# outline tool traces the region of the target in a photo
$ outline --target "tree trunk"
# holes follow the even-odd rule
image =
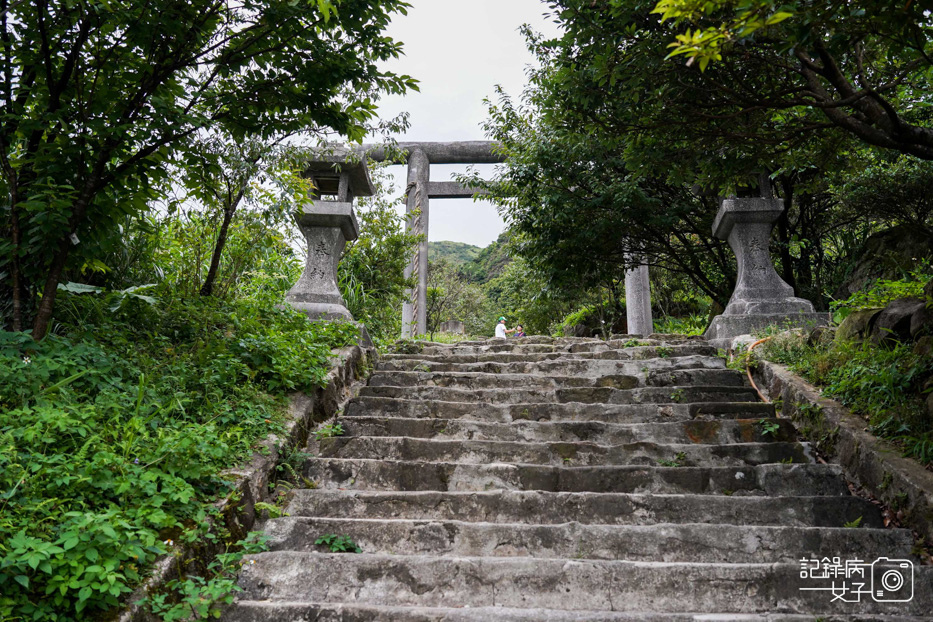
[[[85,183],[83,192],[73,204],[72,214],[68,233],[61,238],[44,284],[42,298],[37,310],[33,325],[32,337],[37,341],[43,339],[47,334],[51,320],[58,289],[58,285],[72,247],[72,237],[84,217],[88,206],[98,191],[106,159],[101,156],[90,179]]]
[[[43,339],[48,331],[57,294],[59,281],[63,272],[71,247],[71,240],[66,236],[59,244],[59,248],[53,260],[44,286],[42,298],[37,311],[33,326],[32,337],[37,341]]]
[[[814,288],[814,274],[815,250],[820,244],[805,243],[801,245],[800,258],[796,263],[795,271],[799,288],[796,295],[809,299],[821,308],[822,304],[822,297],[821,290]],[[806,193],[802,193],[798,202],[799,209],[798,232],[799,239],[805,242],[819,240],[819,233],[814,229],[812,217],[811,219],[813,196]]]
[[[11,192],[11,221],[12,247],[11,275],[13,292],[12,297],[12,331],[18,332],[23,330],[23,287],[19,256],[21,240],[21,232],[16,204],[18,203],[18,193],[15,185]]]
[[[211,296],[213,293],[214,285],[217,275],[222,254],[227,238],[230,223],[234,214],[235,206],[224,210],[222,223],[216,240],[211,259],[210,267],[200,290],[200,296]]]
[[[789,237],[789,220],[788,216],[794,197],[794,186],[792,181],[786,178],[782,181],[782,185],[784,192],[784,210],[781,214],[778,220],[779,253],[783,273],[782,277],[793,289],[796,295],[798,289],[794,272],[792,258],[789,251],[790,240]]]

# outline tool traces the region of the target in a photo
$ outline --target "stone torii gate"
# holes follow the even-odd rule
[[[417,279],[416,289],[408,292],[403,306],[402,321],[402,338],[408,338],[427,332],[427,318],[426,314],[427,292],[429,209],[430,199],[471,198],[481,191],[451,181],[434,183],[430,179],[430,164],[473,164],[500,163],[504,160],[494,149],[495,143],[488,141],[469,141],[464,142],[407,142],[398,144],[398,149],[405,153],[408,167],[406,194],[407,229],[416,234],[422,234],[423,238],[405,272],[406,278],[415,275]],[[384,161],[388,158],[384,147],[364,146],[363,150],[369,158],[375,161]]]
[[[496,150],[493,141],[463,141],[459,142],[398,142],[398,150],[405,154],[408,167],[406,195],[407,230],[424,236],[405,272],[406,278],[415,275],[417,279],[416,290],[407,292],[402,315],[402,338],[408,338],[427,332],[427,318],[426,314],[427,292],[429,212],[430,199],[471,198],[483,192],[479,189],[466,187],[454,181],[438,182],[430,181],[430,164],[474,164],[501,163],[505,160]],[[628,332],[647,335],[653,332],[647,266],[637,266],[626,273],[625,283],[627,306]],[[389,155],[383,146],[364,145],[361,150],[373,161],[386,161]]]

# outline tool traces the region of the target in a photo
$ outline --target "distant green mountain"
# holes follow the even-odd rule
[[[477,258],[483,249],[479,247],[464,243],[448,241],[439,241],[437,242],[429,242],[428,246],[429,248],[428,255],[430,260],[446,259],[453,264],[458,265],[471,262]]]
[[[509,240],[508,232],[503,232],[498,239],[485,248],[481,249],[475,258],[460,267],[460,272],[466,276],[469,280],[475,283],[483,284],[500,275],[511,260],[507,252],[507,244]]]
[[[511,260],[507,253],[508,233],[503,232],[498,239],[485,248],[478,247],[464,243],[445,241],[429,242],[429,259],[433,261],[444,259],[458,267],[458,271],[470,281],[479,284],[483,284],[500,275]]]
[[[482,250],[476,258],[471,264],[474,280],[483,283],[499,276],[511,261],[511,257],[507,254],[507,247],[510,237],[508,232],[503,232],[498,239]]]

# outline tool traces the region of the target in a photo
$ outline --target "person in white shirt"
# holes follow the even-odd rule
[[[495,338],[507,339],[507,334],[515,332],[515,329],[507,329],[505,324],[506,320],[505,317],[500,317],[496,326],[495,331]]]

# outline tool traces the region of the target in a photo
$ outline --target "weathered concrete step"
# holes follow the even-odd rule
[[[577,611],[564,611],[544,609],[523,609],[495,607],[449,608],[376,606],[316,603],[254,601],[238,601],[235,605],[226,610],[222,618],[224,622],[332,622],[373,622],[377,621],[410,622],[525,622],[814,622],[814,616],[787,614],[716,614]],[[929,620],[928,617],[882,616],[848,616],[824,615],[819,617],[820,622],[918,622]]]
[[[338,534],[350,537],[366,553],[402,555],[444,555],[460,557],[530,557],[541,558],[713,563],[795,563],[804,555],[818,558],[840,556],[846,559],[874,559],[899,551],[910,551],[914,541],[910,531],[902,529],[860,529],[812,527],[773,527],[699,524],[691,523],[624,526],[571,523],[551,524],[501,523],[391,519],[368,519],[285,517],[269,521],[265,527],[270,551],[328,552],[326,547],[313,544],[323,534]]]
[[[470,491],[491,490],[539,490],[557,492],[681,493],[694,494],[753,494],[777,496],[822,495],[844,496],[849,494],[837,465],[807,464],[774,464],[740,467],[655,467],[633,466],[571,467],[517,464],[493,464],[483,465],[436,462],[431,463],[357,459],[314,458],[305,462],[303,475],[321,488],[351,488],[359,490],[400,490]]]
[[[515,353],[526,354],[549,353],[566,353],[570,351],[571,345],[549,343],[523,343],[497,339],[473,345],[452,344],[434,345],[425,345],[420,352],[427,355],[452,355],[498,353]]]
[[[814,527],[840,527],[858,520],[862,528],[883,528],[881,515],[877,507],[865,500],[852,496],[788,496],[784,497],[704,495],[520,491],[453,492],[420,491],[405,492],[318,490],[295,490],[286,511],[293,516],[361,518],[406,518],[424,520],[455,520],[499,523],[520,522],[533,515],[539,523],[559,523],[570,521],[591,524],[627,525],[646,525],[660,523],[696,523]]]
[[[449,372],[393,371],[391,372],[376,372],[369,379],[367,384],[371,387],[385,386],[394,387],[449,387],[463,389],[516,388],[554,391],[557,387],[584,387],[595,386],[595,379],[573,376],[554,376],[515,374],[502,374],[478,372]],[[634,388],[640,384],[637,376],[621,376],[625,380],[623,388]]]
[[[360,416],[381,416],[451,420],[460,419],[464,420],[507,423],[514,421],[588,421],[619,423],[645,423],[683,421],[691,419],[741,419],[773,417],[775,413],[774,405],[754,401],[653,404],[607,404],[561,403],[477,404],[463,401],[455,402],[439,400],[405,399],[382,397],[361,396],[350,401],[345,409],[345,418]]]
[[[377,372],[369,378],[368,387],[445,387],[463,389],[513,389],[548,391],[564,388],[581,387],[604,387],[618,389],[630,389],[647,386],[661,387],[674,386],[746,386],[745,377],[737,370],[700,368],[696,369],[660,370],[631,374],[617,373],[605,374],[597,377],[532,374],[516,374],[473,372],[445,372],[399,371]]]
[[[440,361],[427,361],[416,358],[386,359],[380,358],[375,367],[376,371],[472,372],[489,373],[535,374],[597,376],[616,374],[624,374],[631,375],[649,370],[698,369],[702,368],[717,369],[725,369],[725,360],[717,356],[686,355],[678,357],[649,359],[637,361],[629,360],[607,360],[591,358],[557,358],[533,362],[475,362],[463,363],[449,362],[445,359]]]
[[[386,354],[382,358],[389,361],[400,359],[417,359],[423,361],[433,361],[454,363],[501,362],[534,362],[559,359],[566,360],[580,359],[585,360],[646,360],[658,358],[673,358],[683,356],[718,356],[718,350],[705,342],[685,345],[632,347],[595,352],[585,352],[569,353],[565,351],[539,352],[535,353],[506,351],[492,352],[476,352],[466,353],[444,352],[437,353],[429,352]]]
[[[421,342],[427,344],[443,347],[447,347],[451,345],[466,346],[477,346],[506,343],[511,344],[560,344],[564,345],[587,344],[597,344],[606,343],[607,340],[596,337],[589,337],[534,335],[525,337],[510,337],[505,341],[493,338],[467,340],[461,341],[456,344],[448,344],[437,342]],[[609,342],[629,343],[633,341],[640,341],[655,344],[676,342],[691,343],[706,341],[704,337],[696,335],[688,335],[672,333],[652,333],[648,335],[632,334],[612,334],[609,338]]]
[[[790,420],[764,417],[756,419],[721,420],[690,420],[670,423],[618,424],[597,421],[561,422],[513,421],[509,423],[490,423],[459,419],[421,419],[398,417],[377,417],[354,416],[344,417],[340,421],[348,436],[403,436],[417,438],[437,438],[445,440],[482,440],[548,442],[594,442],[606,445],[613,445],[637,442],[719,444],[745,442],[789,442],[797,440],[796,430]]]
[[[568,345],[576,343],[583,343],[593,341],[598,341],[598,339],[591,337],[561,336],[556,337],[549,335],[533,335],[519,338],[512,337],[507,340],[503,340],[495,338],[487,338],[473,339],[460,341],[455,344],[426,341],[421,341],[415,342],[415,345],[420,344],[441,347],[450,347],[451,345],[466,346],[480,346],[484,345],[509,343],[516,344],[548,344],[553,345],[557,344]]]
[[[896,612],[909,615],[927,615],[933,608],[933,567],[916,567],[914,599],[908,603],[876,603],[867,598],[856,604],[833,602],[829,593],[800,590],[814,583],[799,577],[799,564],[708,564],[545,559],[405,556],[369,554],[328,554],[279,551],[249,556],[239,576],[242,600],[275,600],[403,606],[456,607],[531,607],[571,611],[586,610],[677,612],[681,611],[755,613],[759,612],[859,614]]]
[[[604,387],[564,388],[550,391],[520,388],[508,389],[465,389],[430,386],[399,387],[395,386],[366,386],[360,390],[359,397],[381,397],[407,399],[419,399],[454,402],[505,404],[546,403],[561,403],[574,402],[596,404],[676,403],[757,401],[757,395],[751,387],[733,386],[716,386],[650,387],[630,389],[619,389]]]
[[[529,465],[561,465],[584,466],[617,465],[668,466],[688,467],[699,466],[738,466],[780,463],[814,463],[808,444],[794,442],[738,443],[721,445],[675,444],[662,444],[641,442],[609,446],[586,442],[563,442],[551,443],[504,441],[424,439],[405,437],[360,437],[340,436],[309,444],[309,452],[323,458],[366,459],[401,461],[439,462],[463,464],[517,463]]]
[[[696,386],[748,386],[745,376],[736,370],[728,369],[677,369],[675,370],[650,370],[646,373],[645,386],[664,387],[689,385]]]
[[[425,342],[411,347],[425,354],[448,354],[452,355],[497,352],[528,352],[532,353],[545,352],[575,353],[598,352],[621,349],[631,349],[639,347],[667,347],[706,344],[704,339],[671,335],[667,336],[658,335],[654,338],[641,338],[634,336],[606,341],[598,339],[578,339],[571,341],[559,339],[553,341],[516,339],[491,339],[484,341],[466,341],[453,344],[444,344]]]
[[[706,340],[701,338],[686,338],[682,336],[657,336],[653,338],[646,338],[633,335],[620,338],[614,338],[607,341],[597,340],[591,340],[570,344],[567,349],[570,353],[589,352],[599,352],[607,350],[630,349],[641,347],[666,347],[685,346],[707,344]]]

